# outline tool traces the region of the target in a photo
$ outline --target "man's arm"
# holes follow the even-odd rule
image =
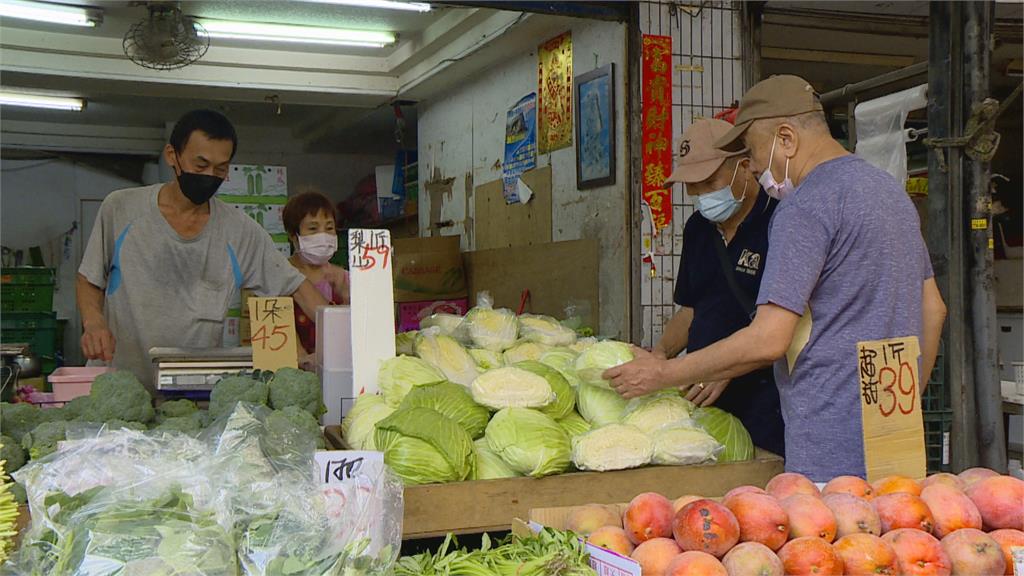
[[[291,296],[308,318],[315,320],[317,316],[317,308],[327,306],[330,304],[317,289],[312,284],[309,280],[304,280],[297,290]]]
[[[947,310],[934,278],[928,278],[923,284],[922,307],[923,322],[922,327],[921,352],[922,354],[920,379],[922,392],[930,379],[930,375],[935,365],[942,331],[947,313]]]
[[[653,354],[662,358],[674,358],[688,345],[688,334],[694,315],[693,308],[682,306],[673,316],[664,328],[662,336],[652,350]]]
[[[82,350],[88,360],[100,359],[108,362],[112,361],[115,350],[115,339],[108,326],[104,314],[105,295],[104,290],[90,283],[82,274],[78,274],[76,281],[76,295],[79,312],[82,319],[83,334],[81,338]]]

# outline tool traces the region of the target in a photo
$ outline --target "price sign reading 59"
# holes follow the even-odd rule
[[[250,298],[249,303],[251,322],[251,337],[253,352],[253,368],[263,370],[275,370],[285,367],[297,368],[297,341],[294,323],[294,303],[291,297],[276,297],[274,298]]]
[[[391,261],[390,233],[386,230],[352,229],[349,233],[350,261],[350,269],[364,271],[379,269],[390,271]]]

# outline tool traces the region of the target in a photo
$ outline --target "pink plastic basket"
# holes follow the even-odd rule
[[[105,367],[61,367],[51,374],[48,379],[53,391],[55,402],[66,402],[80,396],[84,396],[90,394],[91,386],[96,377],[102,374],[113,371],[113,368]]]

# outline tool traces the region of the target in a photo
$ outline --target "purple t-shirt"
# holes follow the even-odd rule
[[[856,156],[848,155],[820,164],[779,204],[770,227],[770,247],[757,304],[772,303],[803,316],[809,309],[811,326],[808,340],[791,367],[789,361],[796,349],[774,364],[786,429],[786,470],[805,474],[820,483],[840,475],[865,476],[856,345],[860,341],[922,335],[922,283],[934,273],[921,235],[918,215],[909,197],[892,176]]]

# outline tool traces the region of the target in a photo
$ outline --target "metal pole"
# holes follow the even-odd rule
[[[848,99],[854,98],[860,92],[883,87],[896,83],[906,81],[918,76],[925,76],[929,70],[929,62],[919,62],[898,70],[880,75],[866,80],[848,85],[825,93],[820,96],[820,100],[823,106],[827,108],[834,105],[839,104]]]
[[[968,261],[970,265],[969,303],[974,349],[974,383],[978,417],[978,448],[981,465],[1005,474],[1007,467],[1001,401],[1001,388],[997,363],[997,338],[993,264],[993,237],[991,227],[990,162],[979,158],[967,159],[964,177],[964,189],[967,193],[965,211],[970,217],[970,233],[968,245]],[[994,2],[966,2],[965,8],[964,68],[967,72],[966,93],[964,104],[965,116],[989,96],[992,14]]]
[[[626,68],[625,72],[627,109],[626,120],[626,133],[629,144],[627,157],[628,193],[627,228],[630,234],[629,271],[627,288],[628,298],[627,330],[630,340],[638,345],[642,342],[643,331],[642,284],[641,276],[643,271],[642,255],[642,231],[643,227],[641,146],[642,142],[641,122],[642,96],[641,72],[642,68],[642,33],[640,19],[639,3],[631,3],[627,25]]]

